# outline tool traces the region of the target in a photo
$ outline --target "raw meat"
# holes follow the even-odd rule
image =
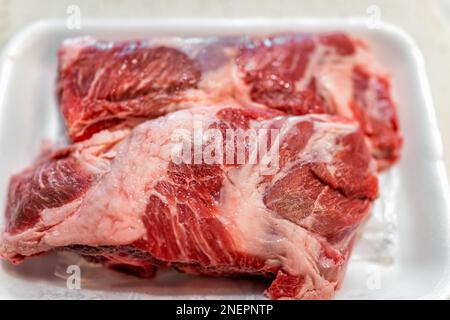
[[[56,250],[68,250],[76,252],[92,261],[146,277],[151,276],[157,267],[172,267],[186,273],[233,276],[244,274],[267,276],[274,279],[266,293],[270,298],[330,298],[340,285],[357,231],[368,215],[372,203],[378,193],[376,166],[357,124],[345,118],[327,115],[275,116],[270,109],[260,109],[201,106],[175,112],[140,124],[132,129],[104,130],[88,139],[61,149],[47,151],[36,164],[11,178],[6,214],[7,224],[0,243],[0,256],[17,264],[28,257]],[[248,139],[244,145],[245,162],[240,164],[238,143],[228,146],[225,138],[230,129],[246,132],[251,129],[258,133],[258,140],[267,148],[253,165],[250,161],[254,149]],[[201,141],[200,149],[180,159],[180,133],[187,134],[187,141],[195,141],[195,130],[219,133],[225,140],[214,140],[215,150],[208,149],[211,138]],[[215,162],[207,164],[206,155],[215,157]],[[194,163],[198,155],[205,157],[199,164]]]
[[[389,74],[375,61],[366,44],[359,40],[352,39],[344,34],[336,33],[313,36],[279,36],[253,40],[242,47],[237,57],[237,63],[242,73],[251,100],[269,107],[284,111],[290,114],[323,113],[337,114],[357,120],[360,124],[380,168],[384,169],[397,160],[402,142],[398,132],[398,122],[395,105],[390,95]]]
[[[358,120],[381,170],[398,160],[402,141],[399,132],[395,105],[391,97],[389,75],[375,60],[365,42],[340,33],[314,35],[280,35],[263,37],[157,38],[144,41],[114,42],[96,40],[92,38],[77,38],[66,41],[60,49],[58,95],[70,137],[75,141],[80,141],[103,129],[119,125],[135,125],[137,120],[153,118],[180,109],[206,105],[239,105],[252,108],[269,108],[293,115],[301,115],[311,113],[326,113],[339,115]]]

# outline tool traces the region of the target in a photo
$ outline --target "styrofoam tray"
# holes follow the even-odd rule
[[[9,42],[3,53],[0,63],[0,208],[4,208],[8,180],[11,174],[19,171],[30,164],[39,151],[43,139],[57,140],[63,138],[64,130],[57,109],[54,96],[58,46],[64,38],[82,35],[91,35],[108,39],[133,39],[159,35],[209,35],[288,32],[309,32],[343,30],[364,38],[371,44],[377,56],[392,74],[394,95],[398,103],[401,127],[405,140],[401,161],[392,169],[383,175],[381,181],[382,194],[375,208],[380,214],[391,213],[396,217],[395,228],[392,234],[396,239],[390,263],[364,258],[365,247],[360,245],[350,263],[344,283],[336,298],[381,299],[450,298],[450,219],[449,190],[443,162],[443,152],[421,54],[410,38],[396,27],[381,23],[374,29],[369,29],[365,21],[357,19],[337,20],[312,19],[308,20],[206,20],[98,21],[81,21],[81,29],[69,30],[64,21],[42,21],[29,26]],[[262,292],[266,284],[249,280],[234,280],[187,276],[164,270],[154,280],[141,280],[105,269],[90,266],[82,270],[82,290],[71,290],[66,287],[66,266],[77,262],[74,257],[51,255],[45,257],[30,259],[20,266],[14,267],[3,261],[0,270],[0,298],[18,299],[23,298],[161,298],[262,298]],[[362,259],[357,255],[362,252]]]

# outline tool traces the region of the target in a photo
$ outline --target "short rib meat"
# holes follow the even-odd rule
[[[187,273],[228,276],[261,275],[274,279],[265,293],[272,298],[330,298],[341,283],[358,229],[368,216],[371,205],[378,194],[376,166],[358,124],[345,118],[326,114],[297,116],[283,115],[274,116],[272,109],[216,106],[196,106],[140,123],[132,128],[119,128],[101,131],[82,141],[60,149],[47,152],[31,167],[11,178],[6,213],[7,224],[0,243],[0,256],[17,264],[28,257],[56,250],[69,250],[78,253],[91,261],[146,277],[151,276],[157,268],[171,267]],[[277,166],[271,167],[272,172],[264,171],[269,167],[261,161],[254,163],[194,163],[175,161],[173,157],[176,142],[172,137],[178,132],[193,133],[196,123],[201,123],[201,130],[215,129],[224,134],[230,129],[254,130],[265,133],[270,151],[279,142]],[[179,97],[196,85],[199,76],[198,69],[188,67],[184,78],[177,78],[152,84],[155,95],[165,99],[167,86],[177,83],[175,93]],[[132,97],[143,96],[145,86],[130,82],[132,89],[123,84],[103,98],[116,105]],[[172,48],[151,52],[137,59],[171,59]],[[79,94],[95,94],[94,83],[100,74],[77,88]],[[191,60],[182,53],[176,53],[182,67],[191,66]],[[154,70],[149,66],[149,73],[179,72],[179,68]],[[134,79],[131,68],[120,79]],[[77,105],[69,106],[66,91],[63,108],[71,109]],[[244,144],[246,155],[250,155],[249,144]],[[95,50],[115,50],[100,46]],[[200,150],[205,154],[206,150],[202,145]],[[138,47],[128,47],[131,52]],[[98,88],[108,88],[105,83]]]
[[[239,105],[250,108],[268,108],[291,115],[326,113],[344,116],[358,121],[380,169],[388,167],[398,159],[402,142],[399,132],[396,107],[391,96],[389,75],[374,58],[367,44],[342,33],[312,34],[291,34],[260,37],[155,38],[139,41],[102,41],[89,37],[70,39],[64,42],[59,52],[58,93],[61,110],[64,116],[69,136],[75,141],[81,141],[106,128],[133,126],[138,122],[169,113],[175,110],[207,105]]]

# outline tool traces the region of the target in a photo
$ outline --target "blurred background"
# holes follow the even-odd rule
[[[450,172],[450,9],[450,0],[304,0],[146,0],[86,0],[82,1],[70,0],[42,0],[38,1],[18,0],[0,0],[0,49],[19,29],[35,20],[51,18],[67,19],[74,4],[78,7],[82,19],[103,18],[122,18],[127,19],[140,18],[212,18],[216,17],[227,18],[260,17],[289,18],[334,17],[366,17],[374,13],[374,8],[379,19],[398,25],[412,36],[424,54],[441,133],[444,141],[445,155],[447,162],[447,172]]]

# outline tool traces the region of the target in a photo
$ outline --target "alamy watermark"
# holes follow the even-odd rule
[[[81,29],[81,8],[77,5],[69,5],[66,10],[66,14],[68,15],[66,21],[66,27],[70,30],[77,30]]]
[[[367,289],[372,290],[377,290],[381,289],[381,271],[379,267],[374,266],[367,269],[366,274],[367,278],[366,279],[366,285]]]
[[[67,267],[66,272],[69,275],[66,281],[66,287],[70,290],[80,290],[81,288],[81,268],[77,265],[71,265]]]
[[[171,161],[176,164],[204,164],[211,165],[215,164],[226,165],[258,165],[260,175],[271,175],[277,172],[279,168],[279,158],[280,130],[263,128],[255,129],[209,128],[205,130],[201,120],[194,120],[194,125],[193,130],[183,129],[176,129],[171,136],[172,147],[171,152]]]
[[[369,29],[377,29],[381,28],[382,15],[380,6],[375,5],[371,5],[367,7],[366,12],[367,17],[366,15],[367,21],[366,19],[366,24]]]

